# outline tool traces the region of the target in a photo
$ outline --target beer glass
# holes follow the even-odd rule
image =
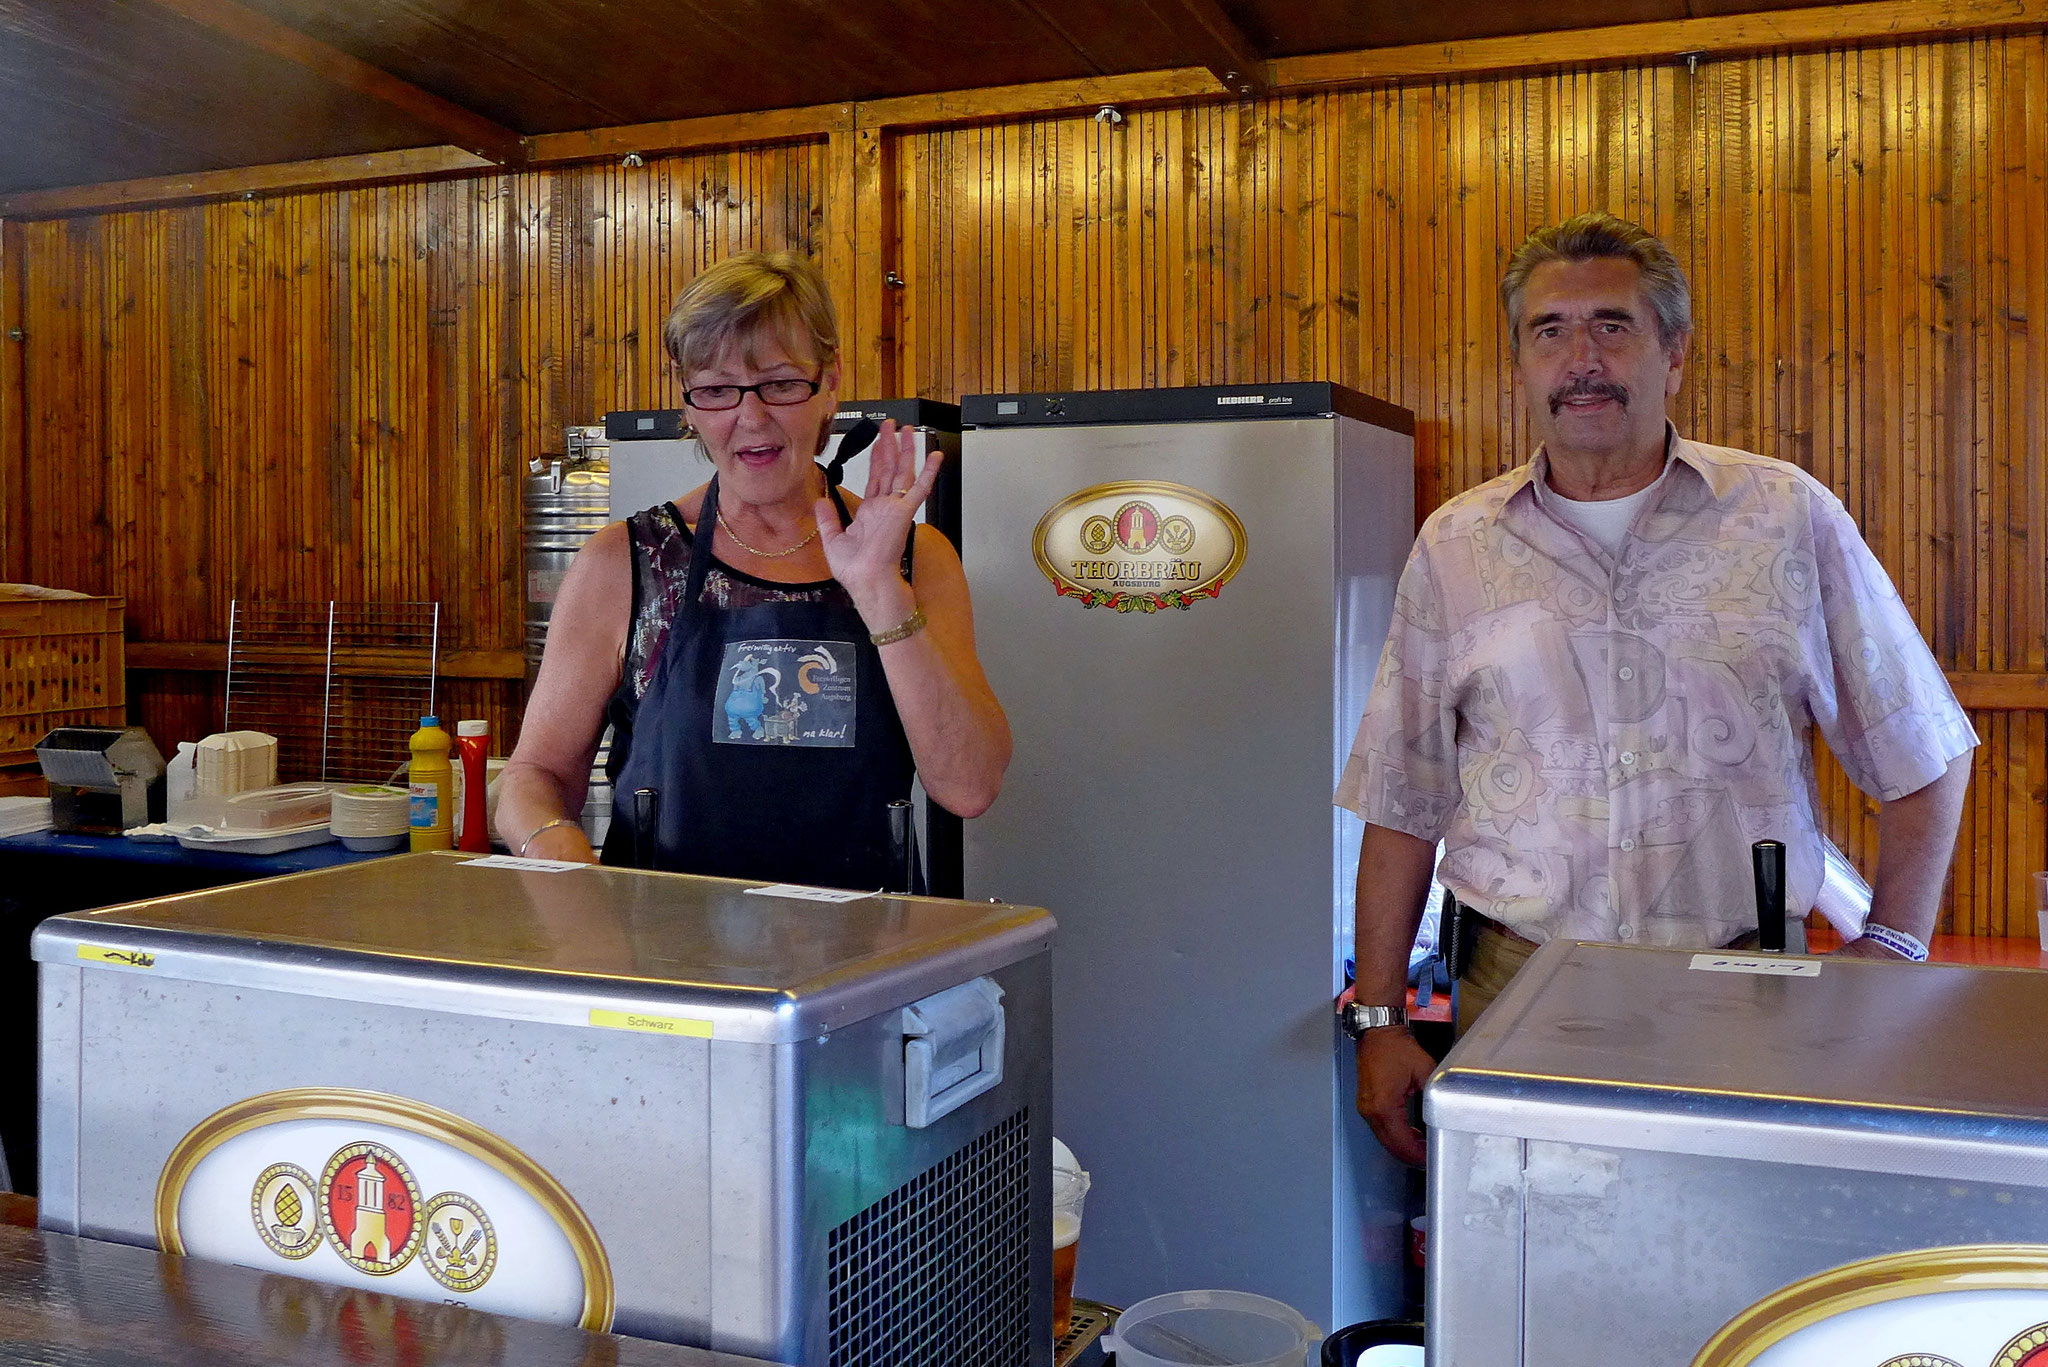
[[[1052,1199],[1053,1217],[1053,1330],[1055,1341],[1065,1336],[1071,1327],[1073,1283],[1084,1202],[1090,1183],[1089,1175],[1075,1164],[1072,1154],[1062,1145],[1056,1145],[1053,1173]]]

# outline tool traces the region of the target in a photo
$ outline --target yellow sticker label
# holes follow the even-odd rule
[[[598,1009],[591,1009],[589,1022],[594,1026],[684,1037],[710,1039],[713,1035],[712,1022],[683,1018],[676,1018]]]
[[[85,961],[110,964],[141,969],[150,969],[154,967],[155,955],[142,951],[85,945],[79,945],[77,952],[78,958]]]

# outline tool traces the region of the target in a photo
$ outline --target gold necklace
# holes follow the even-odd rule
[[[801,540],[788,548],[777,551],[763,551],[752,546],[742,539],[724,517],[722,509],[717,509],[715,515],[718,525],[723,529],[731,540],[742,549],[759,558],[779,558],[791,555],[803,549],[819,535],[819,527],[815,524],[810,532]]]

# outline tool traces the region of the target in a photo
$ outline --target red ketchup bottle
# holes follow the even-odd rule
[[[463,801],[458,846],[461,851],[488,854],[491,848],[488,826],[487,778],[489,745],[489,723],[485,720],[458,721],[456,742],[463,780]]]

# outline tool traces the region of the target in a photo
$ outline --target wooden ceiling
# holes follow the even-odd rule
[[[1506,0],[1420,5],[1408,0],[940,0],[99,0],[0,0],[0,193],[443,145],[516,164],[528,135],[975,88],[1194,67],[1256,94],[1274,58],[1809,6],[1822,0]]]

